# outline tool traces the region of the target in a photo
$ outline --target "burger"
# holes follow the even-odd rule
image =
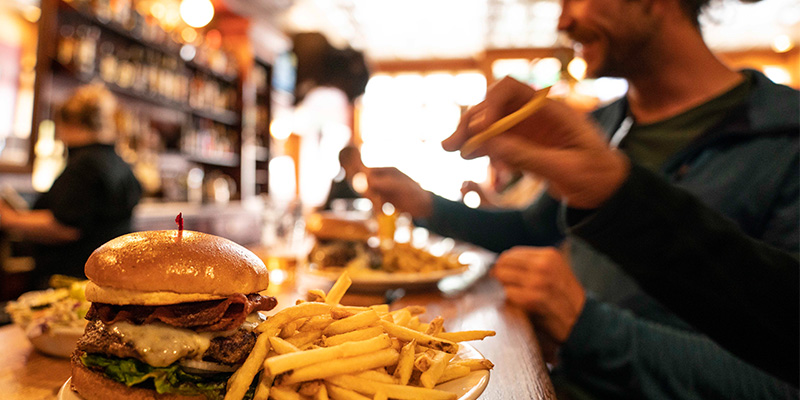
[[[306,230],[315,238],[314,245],[309,254],[308,258],[312,267],[319,268],[345,267],[354,262],[363,264],[369,268],[376,269],[380,267],[382,260],[382,255],[374,239],[376,234],[375,221],[358,213],[337,213],[324,211],[311,214],[306,218]]]
[[[245,360],[256,342],[255,326],[264,319],[258,311],[268,311],[276,306],[276,299],[259,293],[267,288],[269,281],[266,266],[256,255],[234,242],[217,236],[186,230],[136,232],[115,238],[95,250],[85,264],[85,273],[90,281],[86,288],[86,299],[92,303],[86,317],[88,324],[71,358],[71,386],[83,399],[223,399],[228,378]]]

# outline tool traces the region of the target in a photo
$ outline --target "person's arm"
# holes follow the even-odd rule
[[[789,385],[736,358],[703,335],[643,320],[628,312],[588,297],[580,316],[567,341],[560,349],[560,361],[556,373],[564,373],[569,379],[603,398],[695,399],[700,398],[740,399],[768,399],[797,398],[797,391]]]
[[[414,220],[418,225],[423,226],[441,235],[469,242],[495,252],[500,252],[519,245],[551,246],[559,243],[564,239],[563,230],[557,225],[560,203],[545,194],[527,208],[520,210],[486,209],[473,209],[460,202],[451,201],[432,194],[432,214],[427,218]]]
[[[462,203],[445,199],[421,188],[419,184],[395,168],[371,168],[367,173],[369,188],[366,194],[375,204],[390,202],[399,210],[410,214],[417,225],[426,227],[438,234],[472,243],[492,251],[499,252],[517,245],[533,245],[544,246],[556,244],[563,239],[563,228],[557,225],[560,202],[544,194],[529,207],[522,210],[492,210],[472,209]]]
[[[49,210],[16,211],[0,200],[0,229],[1,229],[23,240],[47,244],[55,244],[69,242],[79,239],[81,232],[77,229],[60,223]]]
[[[780,250],[746,235],[731,221],[706,207],[690,194],[670,184],[646,169],[634,165],[627,180],[611,199],[592,213],[569,209],[566,215],[572,232],[615,261],[650,294],[698,329],[741,358],[797,386],[800,373],[799,321],[800,309],[800,263],[795,254]],[[790,207],[800,207],[796,195]]]

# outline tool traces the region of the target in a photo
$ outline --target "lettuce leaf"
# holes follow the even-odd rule
[[[96,354],[84,354],[81,358],[82,363],[88,367],[103,369],[106,375],[112,379],[130,386],[138,385],[153,388],[159,393],[170,393],[184,395],[203,395],[210,400],[222,400],[225,391],[227,380],[231,374],[218,374],[210,376],[200,376],[184,372],[177,363],[166,367],[153,367],[136,359],[128,358],[123,359],[103,356]]]

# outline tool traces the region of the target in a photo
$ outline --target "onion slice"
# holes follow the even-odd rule
[[[228,365],[205,361],[190,359],[184,359],[179,361],[180,366],[185,372],[198,375],[207,375],[232,372],[236,370],[239,366]]]

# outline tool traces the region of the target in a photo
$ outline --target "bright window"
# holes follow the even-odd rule
[[[486,90],[486,80],[479,72],[454,74],[444,73],[387,75],[378,73],[370,79],[362,100],[359,124],[363,144],[361,150],[364,163],[369,167],[396,167],[416,181],[425,189],[452,200],[461,199],[460,190],[463,180],[482,182],[487,179],[488,158],[484,157],[473,160],[463,160],[458,153],[447,152],[441,148],[441,141],[449,136],[457,126],[462,110],[483,100]]]

